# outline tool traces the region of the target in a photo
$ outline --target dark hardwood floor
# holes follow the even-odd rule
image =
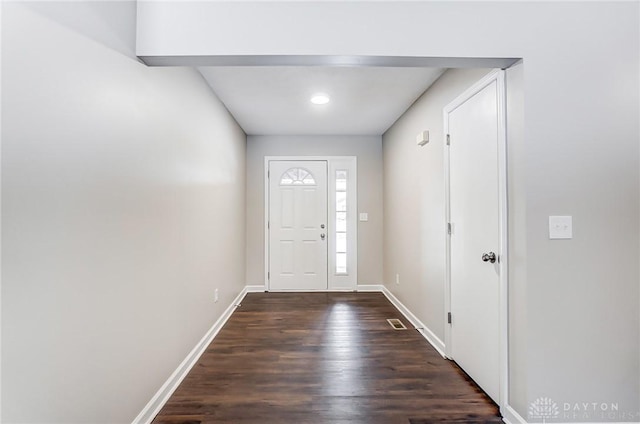
[[[442,358],[381,293],[250,293],[245,299],[156,418],[154,424],[199,423],[360,423],[364,424],[391,423],[415,424],[440,423],[488,423],[501,422],[496,405],[453,363]],[[387,318],[400,318],[409,330],[395,330],[386,322]]]

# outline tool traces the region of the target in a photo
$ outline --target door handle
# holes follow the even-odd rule
[[[488,253],[484,253],[482,256],[482,261],[486,262],[495,263],[497,259],[496,255],[494,252],[490,252]]]
[[[325,235],[326,234],[322,233],[321,232],[320,237],[323,241],[325,239]]]

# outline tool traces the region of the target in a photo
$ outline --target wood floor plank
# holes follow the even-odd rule
[[[249,293],[155,419],[153,424],[264,423],[365,424],[490,423],[501,422],[497,406],[453,363],[443,359],[405,319],[381,293]],[[387,322],[388,317],[400,319],[409,329],[395,331]]]

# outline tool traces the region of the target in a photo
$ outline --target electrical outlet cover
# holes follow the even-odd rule
[[[549,216],[549,239],[572,239],[572,216]]]

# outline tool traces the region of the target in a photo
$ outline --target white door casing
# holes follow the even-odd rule
[[[349,291],[356,290],[358,286],[358,223],[357,218],[358,214],[357,171],[357,157],[353,156],[265,156],[264,161],[264,284],[265,291],[270,291],[270,229],[269,216],[271,203],[270,198],[270,163],[280,161],[292,162],[299,161],[322,161],[327,162],[328,168],[328,197],[327,201],[328,218],[326,238],[328,247],[327,280],[327,290],[334,291],[348,290]],[[341,208],[337,201],[337,191],[344,190],[344,181],[338,185],[338,174],[344,174],[346,170],[347,178],[347,256],[347,272],[339,272],[337,245],[337,232],[344,230],[337,221],[337,210]],[[304,291],[308,290],[301,287],[286,290],[293,290]]]
[[[447,221],[451,229],[448,239],[447,260],[448,304],[452,319],[446,333],[447,355],[460,365],[497,404],[507,405],[507,324],[506,173],[504,115],[504,75],[502,71],[495,71],[468,90],[445,108],[445,132],[448,136],[447,161]],[[495,253],[497,259],[495,263],[483,261],[483,254]]]
[[[269,166],[269,274],[269,290],[327,290],[327,255],[328,251],[327,222],[327,161],[270,161]]]

